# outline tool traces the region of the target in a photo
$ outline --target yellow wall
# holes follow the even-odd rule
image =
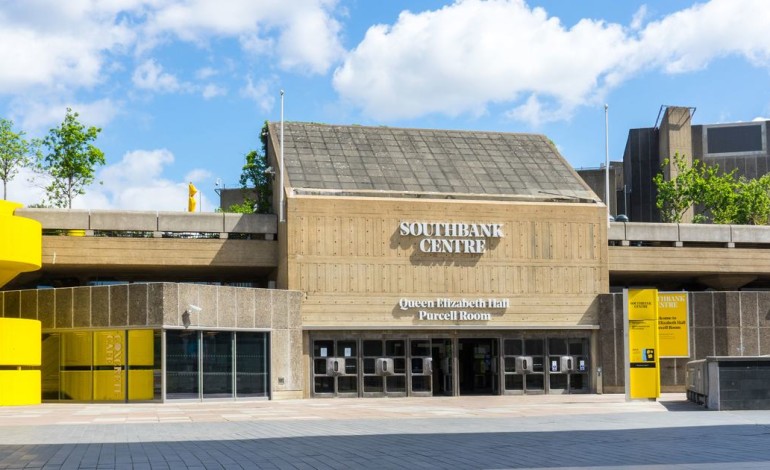
[[[41,323],[36,320],[9,318],[0,318],[0,366],[16,367],[16,370],[10,369],[0,370],[0,405],[16,405],[37,404],[41,403],[41,379],[40,370],[21,369],[24,367],[41,367]],[[40,269],[42,248],[42,228],[39,222],[13,215],[14,210],[23,205],[6,201],[0,201],[0,288],[20,273]]]
[[[41,265],[42,243],[42,228],[39,222],[26,218],[14,216],[12,211],[23,206],[20,204],[0,200],[0,288],[20,273],[40,269]]]
[[[34,320],[11,318],[0,318],[0,366],[17,368],[0,370],[0,406],[7,405],[22,405],[39,404],[41,400],[41,381],[40,370],[21,369],[24,367],[39,367],[41,363],[41,322]]]

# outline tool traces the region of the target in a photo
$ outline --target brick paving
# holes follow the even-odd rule
[[[701,469],[770,468],[770,411],[714,412],[686,403],[683,395],[671,394],[656,402],[627,402],[619,395],[427,398],[349,399],[209,403],[127,404],[46,404],[35,407],[0,407],[0,468],[93,469],[131,469],[224,468],[306,469],[411,468],[419,469],[536,468],[696,468]]]

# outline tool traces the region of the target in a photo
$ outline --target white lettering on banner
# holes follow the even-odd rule
[[[420,321],[490,321],[495,313],[499,314],[510,306],[510,300],[506,298],[490,298],[460,299],[440,298],[423,300],[403,298],[399,300],[399,310],[406,311],[417,308],[416,319]],[[487,310],[498,310],[498,312],[491,312]],[[438,310],[433,311],[428,309]]]
[[[502,224],[497,223],[485,224],[452,223],[444,222],[415,222],[401,221],[399,225],[399,232],[401,236],[423,237],[418,244],[419,250],[424,253],[457,253],[480,254],[485,253],[487,246],[487,238],[503,238]]]

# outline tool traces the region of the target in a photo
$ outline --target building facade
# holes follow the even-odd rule
[[[692,360],[711,354],[767,354],[762,295],[736,291],[770,287],[770,232],[762,227],[694,227],[684,224],[607,223],[607,209],[543,135],[338,126],[285,122],[283,150],[278,124],[269,125],[268,158],[274,170],[273,214],[206,214],[18,209],[16,214],[38,220],[43,226],[42,270],[17,277],[0,294],[0,316],[41,321],[43,398],[54,401],[153,401],[222,399],[493,395],[617,392],[623,391],[622,310],[618,293],[623,287],[646,286],[689,291]],[[684,358],[662,360],[664,391],[684,390]],[[704,289],[734,290],[717,295]]]

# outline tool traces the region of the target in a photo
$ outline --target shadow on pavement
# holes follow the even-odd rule
[[[70,468],[318,468],[340,469],[349,468],[521,468],[604,467],[639,466],[706,465],[728,468],[751,466],[761,468],[770,462],[770,438],[764,426],[752,425],[717,426],[562,432],[484,432],[441,434],[392,434],[357,436],[329,436],[274,438],[246,437],[234,440],[212,440],[121,443],[14,445],[0,445],[0,468],[17,467]]]

